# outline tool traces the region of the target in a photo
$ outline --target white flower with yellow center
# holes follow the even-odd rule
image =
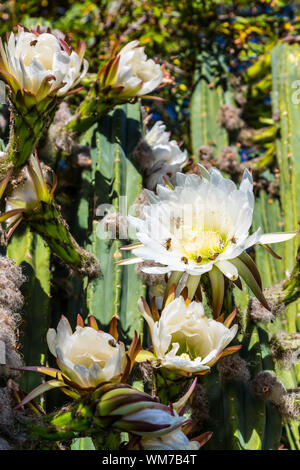
[[[143,450],[199,450],[200,446],[200,443],[196,441],[190,441],[186,435],[179,429],[176,430],[164,435],[160,437],[151,438],[143,437],[141,440],[140,444]]]
[[[234,352],[241,347],[236,345],[228,350],[225,349],[235,336],[239,327],[235,324],[229,329],[226,325],[218,321],[206,317],[204,313],[203,306],[200,302],[186,302],[182,296],[180,296],[169,303],[162,311],[159,319],[155,321],[151,314],[150,310],[142,299],[139,302],[139,308],[148,325],[150,331],[154,352],[153,361],[165,368],[176,370],[180,373],[195,374],[200,374],[207,373],[212,365],[223,355]],[[228,321],[227,325],[231,325],[233,314]]]
[[[115,339],[109,334],[91,327],[83,327],[78,325],[73,333],[69,323],[63,316],[58,325],[57,330],[49,329],[47,335],[47,340],[48,346],[52,354],[57,358],[57,362],[62,372],[73,382],[82,388],[93,388],[120,375],[124,372],[126,364],[126,358],[124,345],[115,341]]]
[[[158,185],[156,195],[147,190],[147,194],[150,204],[144,207],[144,220],[129,216],[128,220],[137,230],[137,237],[140,242],[122,249],[132,249],[137,258],[122,260],[119,264],[137,263],[149,259],[164,266],[142,268],[144,272],[155,274],[175,272],[181,274],[185,272],[200,279],[200,275],[209,272],[214,291],[218,291],[218,297],[215,301],[220,307],[224,282],[223,275],[234,281],[239,281],[239,275],[244,279],[257,297],[267,306],[261,291],[261,280],[255,264],[245,250],[255,244],[264,245],[292,239],[297,232],[286,232],[263,234],[260,228],[250,236],[249,231],[252,224],[254,201],[252,174],[245,170],[239,190],[231,180],[224,178],[218,170],[212,168],[209,173],[202,167],[202,175],[177,173],[177,184],[174,190]],[[196,279],[190,282],[196,283]]]
[[[40,33],[39,30],[35,31],[30,31],[20,27],[17,34],[11,33],[6,43],[3,44],[0,39],[0,72],[4,78],[10,85],[15,93],[19,90],[32,94],[38,102],[45,98],[49,93],[54,93],[58,96],[64,96],[73,88],[77,85],[87,72],[88,63],[83,57],[85,49],[84,43],[79,43],[76,52],[63,40],[50,33]]]
[[[153,165],[149,172],[150,173],[147,179],[147,185],[148,189],[154,190],[157,184],[164,184],[164,176],[172,181],[173,177],[177,171],[179,171],[187,161],[187,151],[182,151],[175,140],[170,140],[170,136],[169,132],[166,132],[166,127],[162,121],[157,121],[148,133],[146,133],[144,140],[151,148],[154,160]]]

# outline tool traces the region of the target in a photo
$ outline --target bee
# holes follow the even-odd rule
[[[182,223],[182,221],[181,217],[177,216],[179,217],[174,217],[171,219],[172,227],[176,227],[174,228],[179,229]]]
[[[36,40],[34,40],[30,42],[30,46],[35,46],[36,45],[38,41]]]
[[[116,347],[116,341],[113,339],[112,339],[108,341],[108,344],[113,347]]]
[[[169,238],[165,241],[164,246],[166,249],[167,250],[169,250],[171,247],[171,238]]]
[[[199,255],[196,259],[196,263],[201,263],[202,259],[201,255],[200,257]]]
[[[177,217],[176,220],[175,226],[177,230],[178,229],[179,229],[182,222],[181,217]]]
[[[237,242],[236,238],[234,237],[232,237],[230,241],[234,244],[238,243]]]
[[[188,260],[184,255],[181,259],[182,262],[186,264],[188,264]]]
[[[211,260],[215,260],[219,255],[219,253],[215,253],[210,257],[207,259]]]

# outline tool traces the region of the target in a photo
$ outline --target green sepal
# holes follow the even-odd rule
[[[220,315],[223,303],[224,298],[225,284],[224,277],[220,270],[214,267],[208,273],[212,290],[212,301],[213,313],[215,319]]]
[[[235,265],[238,270],[239,274],[247,284],[257,298],[266,309],[270,310],[270,308],[264,296],[262,291],[253,274],[248,267],[241,259],[237,258],[233,259],[229,261],[234,265]]]

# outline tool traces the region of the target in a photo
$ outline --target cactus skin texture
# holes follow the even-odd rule
[[[252,320],[248,312],[248,306],[251,299],[251,293],[243,282],[243,291],[234,287],[232,301],[239,311],[240,332],[237,340],[243,345],[238,355],[246,361],[250,375],[249,379],[241,381],[238,377],[226,380],[218,372],[216,366],[210,373],[198,380],[206,389],[209,402],[209,417],[204,426],[214,433],[204,449],[212,450],[223,449],[232,450],[277,450],[280,444],[283,430],[290,449],[299,449],[299,422],[283,419],[277,407],[271,402],[260,399],[253,393],[252,382],[259,372],[264,371],[274,373],[287,389],[295,389],[299,380],[299,364],[288,369],[284,368],[281,361],[272,358],[270,343],[275,333],[287,330],[287,334],[296,333],[296,318],[299,288],[298,263],[294,269],[297,250],[297,241],[290,241],[284,244],[276,246],[275,250],[283,259],[277,260],[261,247],[255,247],[255,260],[261,275],[264,288],[275,285],[286,279],[287,273],[293,272],[293,278],[284,284],[284,288],[289,290],[286,297],[286,305],[291,299],[291,304],[287,305],[284,313],[277,315],[272,323]],[[266,81],[273,86],[273,112],[280,110],[280,121],[277,126],[281,132],[273,132],[269,140],[275,150],[280,174],[280,198],[268,194],[265,190],[261,190],[256,198],[253,222],[253,232],[260,226],[264,232],[274,232],[297,229],[300,199],[296,197],[296,183],[300,168],[296,142],[300,121],[300,107],[292,104],[291,95],[294,90],[291,83],[299,76],[296,57],[300,54],[300,47],[280,44],[269,52],[254,66],[250,67],[245,82],[250,83],[254,80]],[[218,114],[218,107],[223,104],[222,99],[209,113],[205,107],[208,103],[208,94],[216,94],[218,89],[210,88],[202,78],[196,86],[192,102],[191,127],[193,151],[195,155],[200,145],[208,145],[208,129],[214,129],[216,137],[220,135],[211,122]],[[257,87],[258,98],[263,97],[265,92]],[[270,172],[266,172],[262,174],[270,180],[274,179]],[[221,141],[223,146],[227,145],[229,138],[225,136]],[[272,64],[272,81],[269,80]],[[231,137],[231,146],[235,143]],[[224,302],[223,311],[227,308]]]
[[[24,319],[22,332],[27,339],[23,346],[22,352],[25,364],[41,364],[45,365],[48,353],[48,349],[45,340],[45,334],[50,324],[50,250],[39,235],[31,233],[29,226],[24,229],[19,227],[10,239],[7,251],[7,256],[16,260],[17,265],[22,265],[24,273],[27,277],[27,281],[24,285],[24,296],[25,300],[24,311]],[[41,383],[41,378],[34,374],[22,374],[21,386],[27,393]]]
[[[128,240],[111,239],[106,229],[99,219],[100,213],[99,207],[102,203],[110,205],[110,211],[122,211],[126,216],[126,211],[132,206],[142,189],[142,178],[131,159],[132,153],[142,134],[140,106],[127,104],[118,107],[89,131],[85,137],[85,142],[89,142],[91,148],[92,168],[90,179],[94,191],[90,196],[90,202],[92,206],[93,220],[91,226],[91,244],[86,247],[100,259],[103,278],[93,280],[88,287],[87,301],[89,313],[99,320],[100,324],[107,326],[114,315],[119,316],[122,333],[126,341],[132,340],[135,330],[141,334],[143,330],[143,323],[137,308],[137,300],[146,292],[143,282],[139,279],[134,266],[124,268],[114,265],[120,254],[120,247],[128,243]],[[120,208],[120,196],[126,197],[126,207]],[[99,214],[97,220],[95,219],[96,213]],[[81,209],[87,211],[86,206]]]
[[[220,107],[225,104],[233,104],[230,88],[224,91],[223,83],[218,74],[218,70],[215,70],[214,56],[207,55],[202,53],[199,57],[199,68],[195,74],[195,89],[192,96],[191,103],[191,134],[192,150],[197,162],[198,160],[198,153],[200,146],[211,146],[214,151],[214,157],[216,158],[219,152],[225,147],[229,145],[229,139],[226,130],[220,123],[218,118]]]
[[[299,45],[292,45],[279,43],[271,52],[272,78],[272,110],[280,116],[278,123],[279,132],[277,133],[276,146],[277,163],[280,175],[280,199],[284,221],[284,230],[289,230],[289,226],[297,229],[299,220],[300,206],[300,196],[297,190],[300,174],[299,137],[300,111],[295,85],[299,77],[299,67],[300,49]],[[286,311],[286,323],[281,328],[292,334],[300,330],[300,320],[299,315],[300,301],[298,299],[288,305]],[[277,367],[277,374],[287,388],[293,388],[297,386],[300,378],[300,366],[299,361],[294,368],[287,370]],[[294,267],[297,253],[297,240],[284,244],[283,259],[284,272],[291,273]],[[287,425],[287,434],[292,449],[300,449],[300,431],[299,422],[293,421]],[[297,286],[293,285],[294,292]],[[293,280],[297,283],[297,277]]]

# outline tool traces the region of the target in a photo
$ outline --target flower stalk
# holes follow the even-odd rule
[[[46,99],[38,103],[34,103],[30,106],[25,97],[19,92],[17,92],[16,99],[12,99],[10,92],[9,96],[11,115],[10,137],[8,146],[5,152],[5,157],[0,164],[0,179],[6,175],[9,168],[14,168],[16,174],[25,165],[30,156],[37,144],[42,134],[50,125],[52,121],[58,105],[60,101],[57,97],[50,99]]]

